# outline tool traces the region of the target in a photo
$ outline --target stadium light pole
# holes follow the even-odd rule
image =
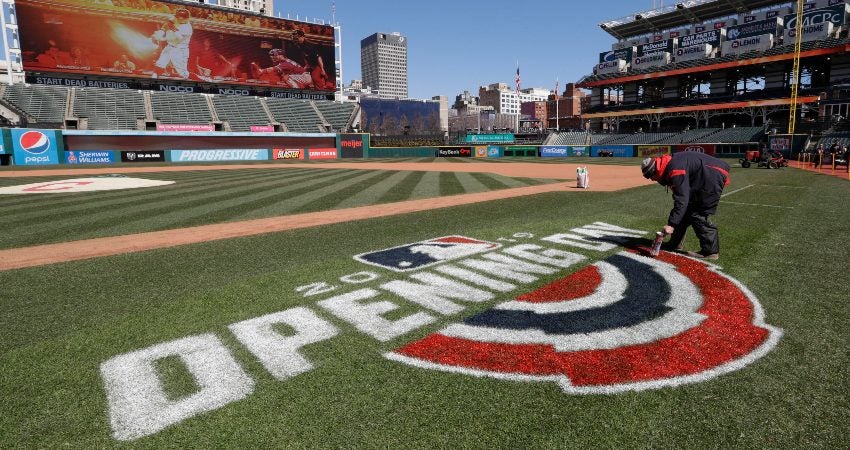
[[[12,66],[10,54],[10,47],[8,43],[6,15],[7,5],[11,11],[11,4],[4,0],[0,1],[0,28],[2,28],[2,37],[4,49],[7,68],[8,82],[9,86],[13,84]]]

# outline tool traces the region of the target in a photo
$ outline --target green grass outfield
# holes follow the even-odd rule
[[[615,193],[573,192],[555,193],[90,260],[0,272],[0,448],[200,447],[343,448],[597,448],[626,447],[695,448],[848,448],[850,415],[850,328],[847,287],[850,264],[850,182],[792,169],[774,170],[737,168],[715,219],[722,232],[722,270],[753,292],[765,310],[767,323],[785,331],[776,348],[744,368],[700,383],[618,394],[574,395],[549,382],[518,382],[422,369],[387,360],[384,354],[587,265],[579,265],[483,303],[465,303],[462,313],[434,315],[437,321],[383,343],[366,335],[317,305],[320,300],[356,289],[371,288],[404,275],[356,262],[353,255],[446,235],[460,235],[492,241],[507,239],[539,243],[536,238],[599,221],[635,229],[654,230],[663,224],[672,201],[661,186],[648,186]],[[116,209],[124,195],[147,201],[154,191],[0,199],[4,248],[274,215],[414,198],[419,173],[333,171],[294,169],[288,180],[279,180],[259,168],[248,172],[229,171],[141,174],[144,178],[179,179],[181,196],[168,204],[139,203],[126,214]],[[207,333],[217,336],[256,385],[247,397],[136,440],[121,442],[112,437],[100,364],[113,357],[164,342]],[[295,307],[305,307],[335,327],[340,334],[301,350],[315,368],[283,381],[276,380],[228,329],[227,325]],[[349,187],[330,190],[318,200],[291,209],[261,203],[266,188],[300,193],[299,183]],[[178,358],[167,358],[156,365],[163,387],[173,401],[196,391],[195,381]],[[428,186],[431,197],[468,191],[460,177],[439,175]],[[490,177],[477,179],[477,189],[493,189],[545,181]],[[396,320],[425,308],[385,293],[382,298],[401,307],[384,316]],[[340,282],[340,277],[363,271],[375,272],[379,278],[356,286]],[[337,287],[333,292],[308,297],[295,289],[315,282]],[[364,195],[397,179],[406,188],[388,188],[380,195]],[[589,257],[588,264],[614,254],[572,249]],[[3,179],[1,185],[20,184],[33,179]]]

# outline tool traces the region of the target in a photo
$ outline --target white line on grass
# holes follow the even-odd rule
[[[725,197],[730,195],[744,190],[752,187],[756,185],[754,184],[752,184],[739,189],[729,192],[725,194],[721,195],[721,198]]]
[[[750,203],[745,203],[737,202],[725,201],[721,201],[721,203],[730,204],[741,205],[754,206],[765,207],[776,208],[791,209],[795,209],[792,207],[773,205],[758,204]]]

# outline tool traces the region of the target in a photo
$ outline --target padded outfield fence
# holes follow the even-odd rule
[[[630,144],[566,145],[515,145],[515,140],[506,138],[497,143],[475,142],[467,145],[385,147],[372,147],[370,134],[180,131],[123,131],[119,130],[97,131],[24,129],[2,129],[2,145],[0,149],[0,161],[4,165],[102,164],[152,162],[171,162],[176,163],[242,161],[269,161],[285,159],[306,160],[328,160],[358,158],[429,157],[468,158],[538,157],[543,158],[592,157],[645,157],[687,151],[695,151],[723,157],[736,157],[758,147],[757,143],[724,144],[710,143],[634,145]],[[788,156],[797,149],[790,146],[778,149]]]

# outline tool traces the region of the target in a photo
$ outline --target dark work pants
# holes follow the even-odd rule
[[[668,244],[670,248],[676,248],[681,246],[689,226],[693,228],[699,241],[701,253],[705,255],[719,253],[719,236],[717,226],[710,221],[709,216],[700,212],[688,210],[679,226],[675,227]]]

